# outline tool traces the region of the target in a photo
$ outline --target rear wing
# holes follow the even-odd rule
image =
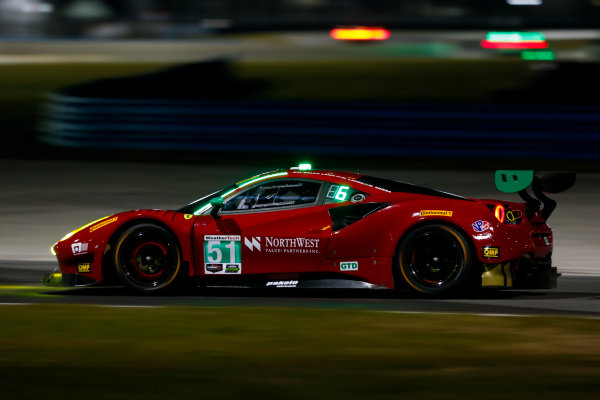
[[[497,170],[495,173],[495,183],[498,190],[507,193],[518,193],[521,198],[525,201],[527,205],[525,214],[529,220],[539,210],[544,220],[547,220],[556,207],[557,203],[545,195],[545,193],[559,193],[565,191],[574,185],[577,175],[573,172],[547,172],[528,170]],[[534,196],[530,195],[528,191],[530,186]]]

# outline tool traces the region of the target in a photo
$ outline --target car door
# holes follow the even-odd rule
[[[325,253],[331,233],[331,219],[326,207],[322,205],[325,187],[324,183],[316,180],[287,178],[270,180],[253,185],[227,198],[217,218],[204,219],[204,224],[195,236],[199,248],[203,249],[204,275],[247,274],[266,274],[295,273],[317,271]]]

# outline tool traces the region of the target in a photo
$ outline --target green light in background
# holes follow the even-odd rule
[[[520,53],[523,60],[530,60],[528,61],[538,60],[551,61],[556,59],[555,53],[551,50],[537,50],[539,51],[531,50],[526,50]]]
[[[311,170],[312,168],[311,164],[309,163],[301,163],[300,165],[299,163],[298,169],[302,171]]]
[[[544,41],[546,40],[544,35],[539,32],[489,32],[486,36],[486,40],[492,42],[519,42]]]

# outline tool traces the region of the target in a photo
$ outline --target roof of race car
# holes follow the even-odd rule
[[[448,198],[463,200],[471,200],[467,198],[453,194],[408,183],[383,178],[379,178],[358,173],[329,170],[300,169],[293,167],[288,170],[280,170],[262,173],[237,183],[235,188],[231,192],[237,191],[241,187],[247,186],[255,182],[273,178],[286,176],[292,178],[310,178],[322,180],[340,184],[345,182],[349,184],[356,183],[380,190],[387,193],[396,192],[417,194]],[[221,196],[225,197],[228,193]]]

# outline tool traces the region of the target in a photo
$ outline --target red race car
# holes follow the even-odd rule
[[[406,183],[354,173],[311,169],[308,164],[299,167],[261,174],[204,197],[178,210],[135,210],[112,215],[93,222],[63,237],[51,250],[57,257],[60,270],[46,277],[46,282],[71,286],[85,286],[94,284],[123,285],[136,291],[147,292],[163,291],[185,283],[206,287],[276,287],[409,288],[433,296],[462,293],[473,288],[554,288],[559,274],[551,264],[553,234],[546,221],[556,204],[543,193],[565,191],[575,180],[575,174],[534,175],[533,171],[496,171],[497,188],[506,192],[518,192],[525,201],[521,203],[467,198]],[[530,185],[535,198],[526,190]]]

